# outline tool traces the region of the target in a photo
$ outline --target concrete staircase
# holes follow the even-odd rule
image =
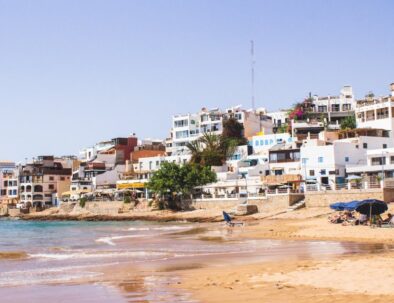
[[[294,204],[288,208],[287,207],[287,212],[289,212],[300,209],[304,207],[305,207],[305,200],[302,200]]]

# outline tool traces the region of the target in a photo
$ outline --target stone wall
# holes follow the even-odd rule
[[[249,204],[258,206],[258,212],[266,212],[286,210],[290,206],[305,198],[303,194],[282,194],[284,195],[269,196],[264,199],[250,199],[248,202]],[[240,203],[246,201],[243,197],[242,199],[233,199],[229,200],[225,199],[221,200],[204,200],[182,201],[184,202],[178,206],[183,209],[219,209],[223,210],[228,211],[235,209]]]
[[[386,202],[390,202],[394,200],[394,189],[385,189],[385,193],[380,189],[356,190],[327,191],[325,192],[307,192],[305,195],[305,199],[306,207],[327,207],[331,204],[337,202],[349,202],[354,200],[375,199],[383,200]]]
[[[8,208],[8,213],[10,217],[18,217],[21,213],[20,209],[14,208],[10,208],[9,210]]]
[[[116,215],[120,213],[123,206],[123,201],[89,201],[85,203],[85,207],[81,208],[78,203],[75,205],[74,210],[76,212],[79,207],[81,211],[85,210],[94,215]]]
[[[7,205],[0,205],[0,216],[7,216],[8,214],[8,209]]]

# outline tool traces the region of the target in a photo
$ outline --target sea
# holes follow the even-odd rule
[[[31,303],[40,302],[146,302],[178,302],[191,303],[196,302],[188,291],[176,286],[181,283],[180,271],[207,266],[230,266],[236,263],[331,257],[336,255],[388,250],[386,246],[328,241],[288,241],[261,239],[252,239],[240,237],[244,228],[228,228],[219,223],[206,223],[202,224],[177,222],[161,223],[137,221],[97,222],[75,221],[28,221],[5,219],[0,219],[0,302],[4,303],[27,302]]]

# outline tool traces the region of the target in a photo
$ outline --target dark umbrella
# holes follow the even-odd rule
[[[346,210],[350,211],[354,211],[361,202],[362,201],[354,200],[356,201],[346,202],[339,202],[331,204],[330,203],[330,208],[337,211],[342,211]]]
[[[368,200],[364,200],[357,206],[356,211],[362,214],[367,215],[370,217],[373,215],[379,215],[383,213],[388,210],[387,204],[384,202],[380,200],[374,199],[366,199]]]

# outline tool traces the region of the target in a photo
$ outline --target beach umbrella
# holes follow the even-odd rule
[[[388,210],[388,207],[386,203],[380,200],[374,199],[366,199],[368,200],[364,200],[357,206],[356,211],[362,214],[367,215],[370,217],[373,215],[379,215],[383,213]]]
[[[342,211],[346,210],[350,211],[354,211],[358,206],[361,202],[362,201],[355,200],[354,201],[346,202],[340,202],[334,203],[330,205],[330,208],[337,211]]]

